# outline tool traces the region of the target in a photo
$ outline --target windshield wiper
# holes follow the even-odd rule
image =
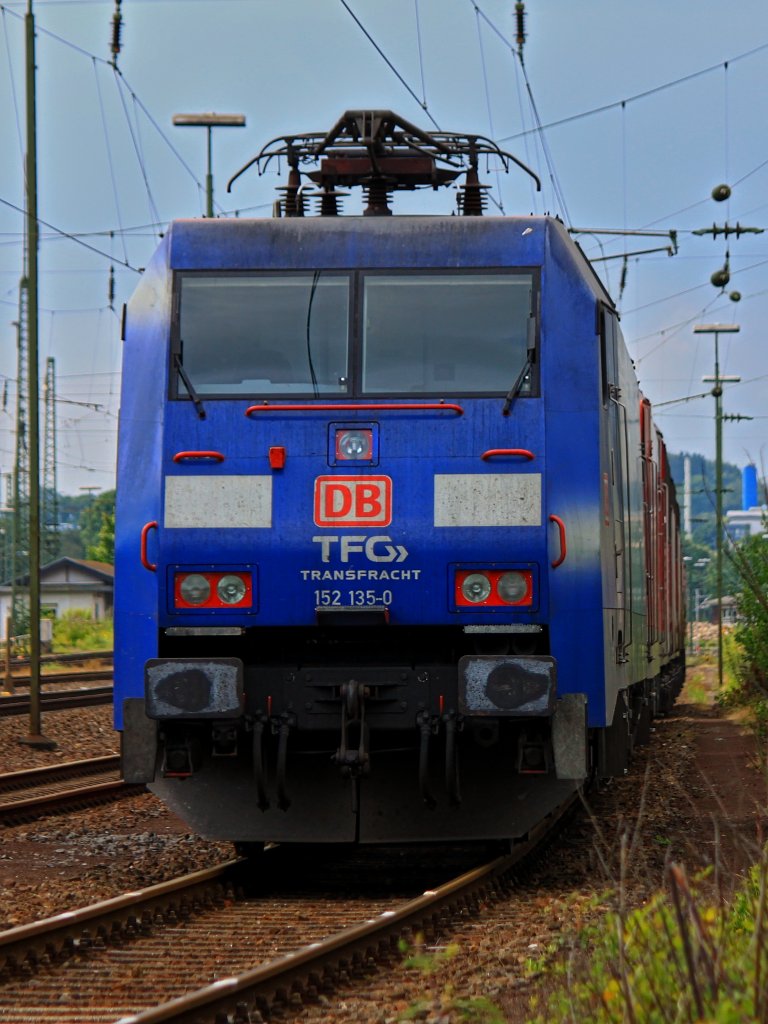
[[[536,340],[535,336],[536,324],[536,319],[531,312],[527,327],[527,343],[526,360],[517,378],[506,396],[502,411],[502,416],[508,416],[515,401],[521,392],[527,377],[532,371],[536,355]]]
[[[307,311],[306,328],[306,346],[308,362],[314,397],[319,397],[319,386],[313,361],[311,343],[311,321],[313,305],[320,277],[321,271],[315,270],[312,281]]]
[[[186,388],[190,398],[194,404],[199,418],[206,419],[206,412],[202,402],[182,364],[179,353],[174,353],[174,366]]]
[[[507,416],[509,415],[515,401],[521,392],[526,379],[533,367],[533,350],[528,349],[526,360],[518,376],[506,397],[502,410],[502,415]]]

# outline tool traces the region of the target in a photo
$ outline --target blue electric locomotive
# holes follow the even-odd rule
[[[352,112],[326,134],[275,139],[255,160],[285,159],[291,173],[273,219],[182,220],[171,225],[127,309],[119,440],[115,624],[115,713],[126,780],[144,781],[198,833],[239,842],[370,842],[512,838],[524,834],[590,776],[623,773],[633,744],[645,740],[651,716],[671,702],[682,680],[684,633],[677,504],[661,441],[621,338],[615,308],[589,263],[557,218],[484,216],[479,157],[519,163],[482,137],[422,132],[387,111]],[[390,216],[390,198],[399,189],[453,185],[459,196],[457,216]],[[340,189],[362,184],[369,204],[362,216],[339,216]]]

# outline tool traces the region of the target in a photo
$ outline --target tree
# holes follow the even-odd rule
[[[112,564],[114,560],[115,504],[115,489],[99,494],[89,502],[80,514],[79,529],[87,558]]]
[[[742,589],[739,599],[739,611],[743,620],[736,636],[746,656],[748,678],[768,701],[768,545],[762,536],[758,535],[744,540],[732,553],[732,559],[742,578]]]

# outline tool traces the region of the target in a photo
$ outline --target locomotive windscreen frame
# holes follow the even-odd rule
[[[173,350],[198,396],[207,397],[226,395],[277,396],[441,394],[447,389],[459,394],[506,393],[529,361],[535,366],[536,326],[536,275],[529,270],[490,270],[342,273],[335,272],[243,274],[181,273],[176,275],[175,340]],[[188,399],[186,382],[177,375],[172,397]],[[528,372],[518,393],[532,394],[533,372]]]

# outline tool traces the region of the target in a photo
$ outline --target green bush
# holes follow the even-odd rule
[[[768,744],[768,545],[760,535],[746,540],[730,551],[730,558],[740,571],[742,586],[738,606],[741,621],[735,633],[735,644],[725,650],[732,678],[730,686],[719,697],[724,706],[741,706],[749,709],[752,723],[762,745]]]
[[[76,651],[111,650],[113,645],[113,625],[111,619],[103,620],[94,620],[92,613],[85,609],[73,609],[66,612],[54,621],[53,630],[53,651],[57,653],[68,653]]]
[[[536,1024],[551,1024],[556,1021],[603,1024],[695,1024],[743,1024],[768,1021],[768,905],[766,899],[768,848],[760,863],[753,868],[730,903],[703,900],[700,886],[690,884],[682,867],[671,863],[667,871],[667,888],[642,908],[631,913],[610,915],[603,924],[580,936],[579,948],[574,948],[570,957],[556,965],[557,986],[546,1002],[545,1012],[535,1018]]]

